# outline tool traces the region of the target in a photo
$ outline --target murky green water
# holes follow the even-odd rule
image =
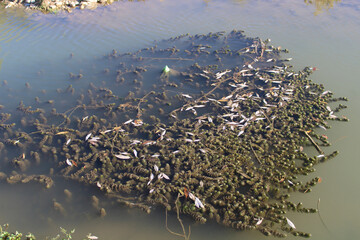
[[[333,8],[319,12],[314,5],[307,5],[301,0],[283,1],[279,0],[269,1],[264,0],[252,1],[163,1],[157,0],[141,2],[121,2],[92,11],[84,11],[67,14],[52,15],[30,14],[14,10],[0,10],[0,81],[6,80],[9,85],[0,89],[0,105],[16,107],[19,101],[12,101],[21,95],[24,100],[33,101],[35,95],[42,97],[41,89],[48,91],[44,97],[49,98],[56,88],[65,88],[68,84],[87,85],[89,81],[102,81],[95,75],[87,76],[75,83],[69,79],[69,72],[78,73],[96,73],[104,68],[95,65],[97,59],[115,49],[122,52],[130,51],[152,45],[153,40],[163,39],[186,33],[194,34],[236,29],[243,29],[247,35],[254,37],[271,38],[273,45],[288,48],[296,70],[308,65],[319,68],[311,77],[318,83],[322,83],[337,96],[347,96],[350,101],[346,103],[349,108],[341,113],[350,118],[350,123],[331,122],[332,129],[324,132],[334,145],[325,151],[339,150],[340,154],[333,160],[317,166],[317,171],[313,176],[319,176],[324,180],[309,194],[296,194],[292,197],[303,202],[305,206],[315,208],[319,198],[321,199],[320,209],[322,217],[330,231],[323,226],[317,214],[288,213],[298,229],[311,232],[314,239],[360,239],[360,210],[359,199],[360,195],[358,170],[360,166],[358,142],[360,113],[358,104],[360,100],[358,92],[359,85],[360,27],[360,3],[356,0],[342,1],[334,4]],[[0,224],[8,223],[24,232],[32,231],[39,236],[54,235],[60,226],[68,228],[76,227],[76,236],[83,236],[90,232],[104,239],[171,239],[176,238],[166,231],[163,211],[155,211],[148,216],[139,210],[110,205],[105,201],[101,201],[108,213],[104,219],[97,218],[96,212],[91,206],[90,195],[96,195],[101,198],[101,192],[72,182],[64,182],[58,179],[54,188],[46,190],[37,185],[13,185],[1,184],[0,193],[3,197],[0,203]],[[240,239],[269,239],[257,232],[239,232],[210,223],[205,225],[193,225],[191,239]],[[52,207],[52,199],[62,202],[67,212],[65,217],[55,212]],[[62,192],[65,187],[73,192],[72,201],[67,201]],[[25,82],[30,82],[31,90],[26,90]],[[171,224],[176,230],[177,224],[173,217]]]

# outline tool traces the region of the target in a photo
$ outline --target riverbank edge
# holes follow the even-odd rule
[[[104,6],[112,4],[115,0],[0,0],[0,8],[22,8],[27,10],[38,11],[46,14],[49,13],[56,13],[62,11],[71,12],[75,9],[95,9],[100,6]]]

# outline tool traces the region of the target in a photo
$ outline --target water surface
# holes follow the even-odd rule
[[[350,118],[348,123],[331,122],[332,129],[322,132],[328,136],[333,145],[325,151],[339,150],[340,154],[333,160],[317,166],[317,171],[313,176],[319,176],[324,180],[308,194],[295,194],[293,198],[303,202],[305,206],[315,208],[319,197],[321,214],[330,232],[323,226],[317,214],[287,213],[299,230],[311,232],[314,239],[360,239],[359,203],[360,193],[358,186],[360,179],[357,172],[360,166],[358,142],[360,113],[359,108],[359,64],[360,48],[357,42],[360,37],[360,4],[357,0],[339,1],[332,8],[319,12],[314,5],[306,4],[301,0],[208,1],[172,0],[165,1],[156,0],[140,2],[117,2],[110,6],[101,7],[93,11],[75,11],[69,14],[48,15],[34,14],[12,9],[0,10],[0,81],[6,80],[8,84],[0,89],[0,105],[5,105],[10,108],[18,106],[18,94],[26,101],[33,101],[35,94],[48,99],[57,88],[64,88],[70,84],[86,85],[91,81],[101,81],[96,74],[102,71],[102,67],[95,67],[96,60],[115,49],[123,53],[152,45],[153,41],[169,38],[186,33],[195,34],[240,29],[252,37],[271,38],[273,45],[289,49],[288,57],[292,57],[295,68],[300,69],[307,65],[316,66],[319,70],[312,75],[313,80],[323,84],[337,96],[347,96],[350,101],[346,103],[349,108],[341,113]],[[160,210],[147,215],[139,210],[113,206],[105,200],[101,202],[109,214],[102,220],[91,206],[91,195],[102,196],[99,191],[70,182],[65,182],[58,179],[54,188],[46,190],[36,184],[20,185],[9,185],[2,183],[0,192],[3,197],[0,203],[0,224],[9,223],[17,229],[23,232],[31,231],[40,236],[53,235],[58,232],[58,227],[76,228],[76,236],[83,236],[90,232],[104,239],[166,239],[175,238],[166,231],[165,226],[164,212]],[[257,232],[242,232],[224,228],[213,223],[202,225],[193,224],[191,239],[240,239],[269,239]],[[52,209],[53,198],[62,203],[67,211],[67,216],[61,216]],[[84,78],[75,83],[68,77],[70,73],[84,73]],[[65,187],[73,191],[73,199],[68,203],[62,192]],[[171,226],[175,229],[180,230],[173,215]],[[31,90],[26,90],[25,82],[31,83]],[[95,73],[91,77],[85,73]],[[46,90],[45,94],[40,92]]]

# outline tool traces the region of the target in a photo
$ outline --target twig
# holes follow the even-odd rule
[[[305,130],[302,130],[302,132],[306,135],[317,150],[320,154],[324,154],[324,153],[318,145],[312,138]]]
[[[178,233],[174,232],[173,231],[169,229],[168,225],[167,216],[167,208],[165,208],[166,214],[166,229],[172,234],[177,236],[182,237],[186,240],[188,240],[190,239],[191,229],[189,224],[189,232],[187,236],[186,233],[185,228],[182,221],[180,217],[180,213],[179,208],[177,204],[179,200],[180,194],[179,192],[176,200],[175,203],[177,214],[177,218],[181,226],[183,233],[183,234]]]
[[[254,58],[248,55],[244,55],[242,56],[247,57],[251,59],[252,61],[250,64],[250,65],[256,62],[255,58],[256,59],[258,58],[256,57]]]
[[[274,127],[273,120],[272,122],[264,111],[261,111],[262,113],[270,124],[271,124],[272,129],[274,129]],[[259,107],[260,108],[261,107],[259,103],[255,102]]]
[[[220,87],[221,84],[229,80],[233,79],[233,77],[229,77],[229,78],[224,79],[218,82],[214,88],[207,93],[200,97],[196,100],[195,99],[195,103],[196,103],[201,100],[201,99],[206,97],[216,90],[216,89]]]
[[[250,146],[252,151],[255,156],[255,157],[259,163],[261,166],[262,164],[262,163],[258,157],[252,146],[252,143],[250,143]]]
[[[176,109],[171,112],[171,114],[172,114],[178,111],[186,106],[187,106],[192,103],[196,103],[195,104],[201,100],[202,99],[206,97],[216,90],[216,89],[220,87],[221,84],[229,80],[233,79],[233,77],[229,77],[229,78],[224,79],[216,83],[216,86],[208,92],[197,99],[190,103],[188,103],[179,108]]]
[[[114,140],[117,138],[119,131],[116,131],[115,135],[114,136],[111,140],[111,151],[109,151],[113,154],[114,154],[113,151],[114,146],[115,148]]]
[[[138,111],[137,116],[137,118],[140,118],[142,114],[141,112],[140,105],[143,101],[144,103],[145,98],[149,96],[150,94],[154,94],[155,93],[154,91],[150,91],[150,92],[145,95],[145,96],[140,99],[138,104],[137,107],[137,113]]]
[[[62,126],[66,121],[66,118],[70,118],[70,117],[76,110],[82,106],[83,105],[78,105],[74,107],[64,112],[64,113],[66,117],[64,121],[57,126],[58,127]],[[69,115],[66,116],[66,114],[70,111],[71,111]]]

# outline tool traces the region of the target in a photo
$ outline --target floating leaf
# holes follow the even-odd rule
[[[263,219],[264,218],[258,218],[260,219],[256,219],[258,220],[256,224],[256,225],[260,225],[262,223]]]
[[[124,160],[132,158],[128,155],[116,154],[118,155],[115,155],[116,158]]]
[[[195,198],[195,206],[198,208],[205,208],[202,202],[196,197]]]
[[[56,133],[56,135],[63,135],[69,133],[68,131],[64,131]]]
[[[195,201],[196,198],[190,191],[188,195],[189,197],[189,198]]]
[[[189,194],[189,192],[187,188],[185,186],[184,188],[184,194],[185,198],[188,198]]]
[[[287,223],[291,228],[296,229],[296,228],[292,221],[290,221],[286,216]]]
[[[72,166],[73,165],[71,161],[68,159],[66,159],[66,163],[70,166]]]
[[[86,135],[85,140],[86,141],[91,137],[92,133],[90,133]]]
[[[193,97],[187,94],[180,94],[183,96],[186,98],[192,99],[191,98]]]
[[[130,123],[134,120],[131,119],[125,122],[124,123],[125,125]]]
[[[154,174],[152,173],[151,172],[149,179],[150,177],[150,179],[147,184],[148,186],[154,178]]]
[[[88,239],[90,240],[94,240],[98,239],[98,237],[93,235],[92,236],[90,232],[87,236]]]

